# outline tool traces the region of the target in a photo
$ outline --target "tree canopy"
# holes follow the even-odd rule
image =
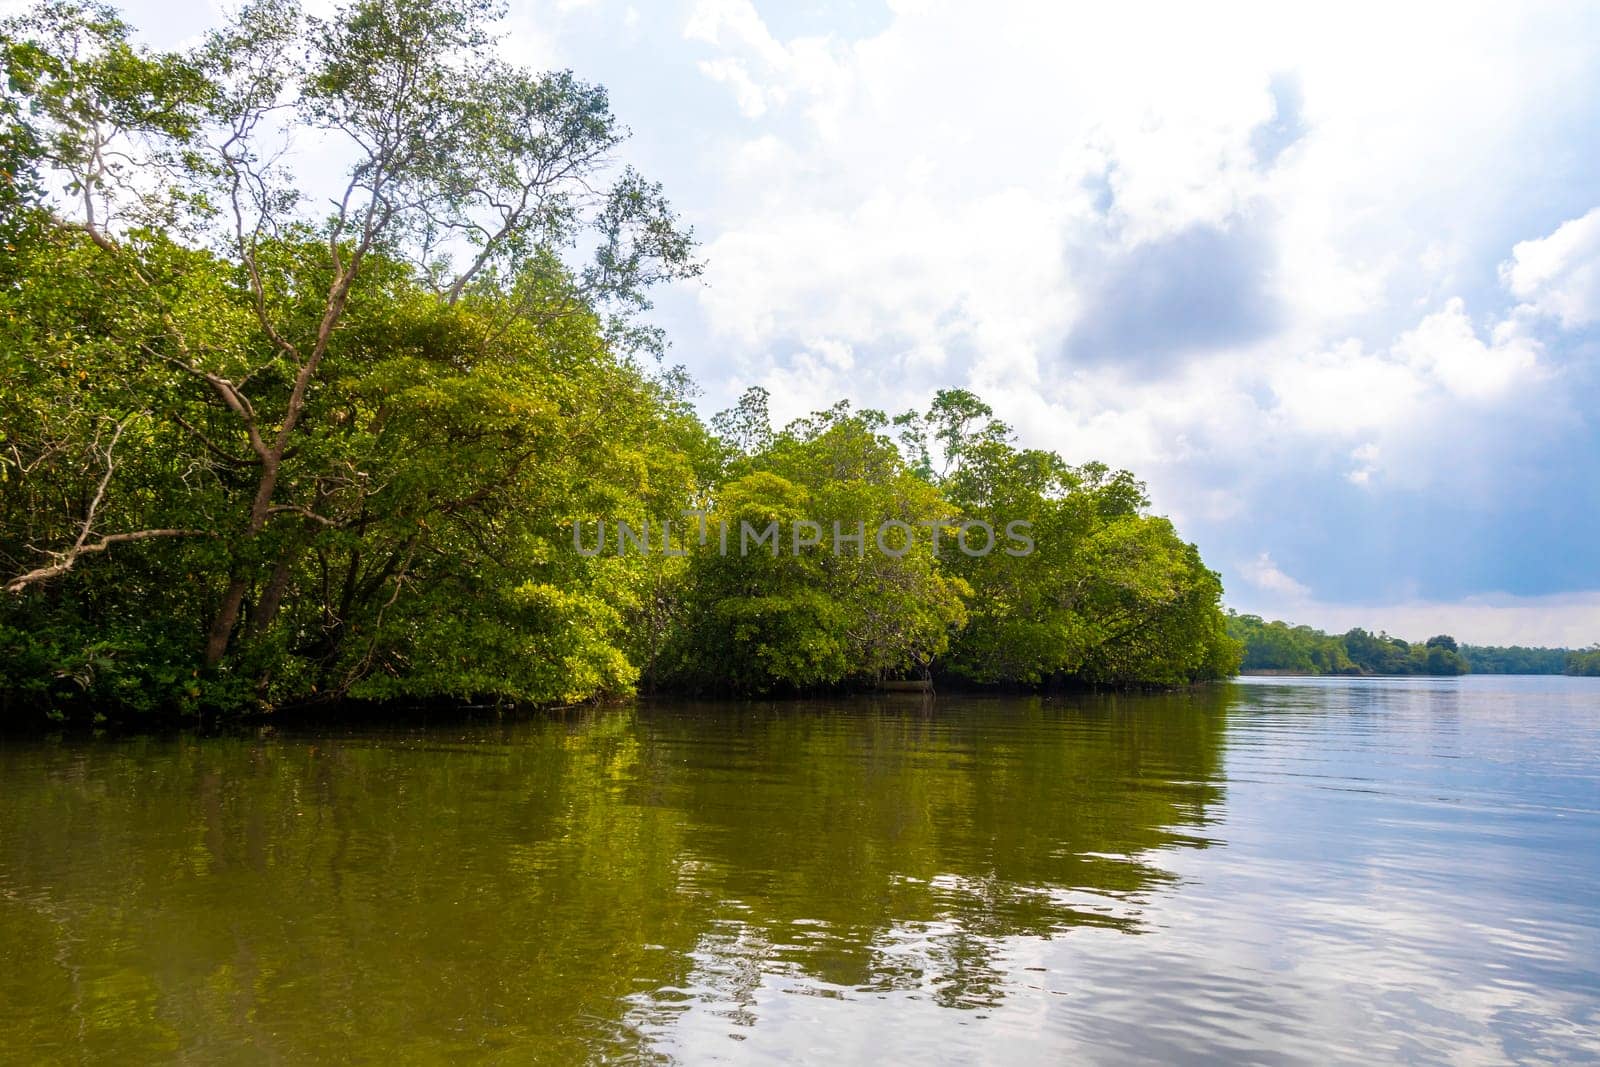
[[[471,698],[557,704],[653,685],[748,693],[940,674],[982,683],[1175,684],[1228,675],[1238,659],[1220,608],[1221,582],[1149,503],[1132,474],[1021,447],[977,396],[939,391],[928,409],[891,418],[843,403],[775,429],[761,389],[706,424],[695,415],[688,376],[663,362],[665,339],[644,318],[655,285],[699,273],[693,238],[656,185],[614,159],[626,136],[602,89],[565,72],[529,72],[500,60],[491,34],[496,8],[482,0],[358,0],[321,19],[284,0],[256,0],[188,52],[150,51],[108,6],[50,1],[6,22],[0,41],[0,238],[0,701],[27,714],[269,709],[321,700]],[[786,550],[726,553],[695,524],[766,532]],[[616,552],[620,524],[657,533],[655,552]],[[581,551],[584,523],[611,527],[611,550]],[[339,181],[327,189],[306,177],[307,144]],[[989,552],[955,549],[986,527]]]

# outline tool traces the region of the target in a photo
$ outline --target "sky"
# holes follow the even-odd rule
[[[1590,645],[1600,636],[1600,7],[1585,4],[1471,5],[1193,5],[703,0],[515,0],[502,28],[509,57],[603,83],[633,136],[619,156],[662,183],[701,241],[705,276],[660,294],[655,315],[714,413],[752,384],[767,387],[780,420],[846,399],[891,413],[925,407],[937,388],[966,387],[986,399],[1026,445],[1131,469],[1223,579],[1231,607],[1341,631],[1357,624],[1417,639],[1442,631],[1476,643]],[[223,16],[209,0],[133,0],[122,7],[151,44],[177,46]]]

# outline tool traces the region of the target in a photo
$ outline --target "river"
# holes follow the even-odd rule
[[[1174,1060],[1229,1062],[1600,1060],[1600,678],[1469,677],[1457,679],[1251,679],[1185,693],[1046,698],[939,695],[740,704],[646,703],[502,722],[257,730],[227,736],[0,738],[0,1060],[31,1063],[428,1061],[991,1062]]]

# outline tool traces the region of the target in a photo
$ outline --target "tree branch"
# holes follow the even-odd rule
[[[215,537],[214,533],[207,531],[180,529],[149,529],[138,531],[106,535],[92,542],[75,544],[73,548],[59,554],[56,561],[23,574],[6,583],[5,591],[12,594],[20,594],[29,586],[61,575],[71,570],[80,557],[103,552],[117,544],[161,538],[194,537]]]

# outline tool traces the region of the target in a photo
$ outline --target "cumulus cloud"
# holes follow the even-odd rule
[[[1240,567],[1245,579],[1252,585],[1261,590],[1293,599],[1301,599],[1310,595],[1310,589],[1283,572],[1273,560],[1270,553],[1263,551],[1258,556]]]
[[[1564,328],[1573,329],[1590,325],[1600,318],[1600,206],[1580,217],[1565,222],[1546,237],[1520,242],[1513,247],[1511,259],[1501,266],[1502,278],[1527,311],[1557,319]]]
[[[750,0],[697,0],[683,28],[684,38],[720,49],[722,56],[700,61],[699,68],[708,78],[728,85],[736,95],[741,113],[748,118],[759,118],[773,107],[780,107],[797,96],[811,96],[829,91],[848,72],[841,64],[836,43],[825,37],[802,38],[785,44],[776,40]]]
[[[1464,446],[1463,438],[1485,434],[1484,419],[1504,418],[1542,396],[1547,412],[1561,409],[1560,399],[1547,395],[1548,377],[1540,363],[1538,342],[1522,333],[1514,319],[1505,319],[1480,332],[1468,317],[1463,301],[1455,297],[1378,352],[1369,352],[1356,340],[1348,339],[1330,349],[1284,360],[1271,371],[1272,415],[1289,431],[1308,438],[1324,437],[1353,442],[1347,479],[1364,486],[1385,469],[1404,474],[1404,484],[1416,487],[1439,475],[1430,447],[1444,440]]]
[[[1442,311],[1425,317],[1419,325],[1399,338],[1392,351],[1399,361],[1421,377],[1456,396],[1483,398],[1496,397],[1532,375],[1537,365],[1537,345],[1518,333],[1515,323],[1506,320],[1495,327],[1489,344],[1480,339],[1465,313],[1463,302],[1454,297]]]

